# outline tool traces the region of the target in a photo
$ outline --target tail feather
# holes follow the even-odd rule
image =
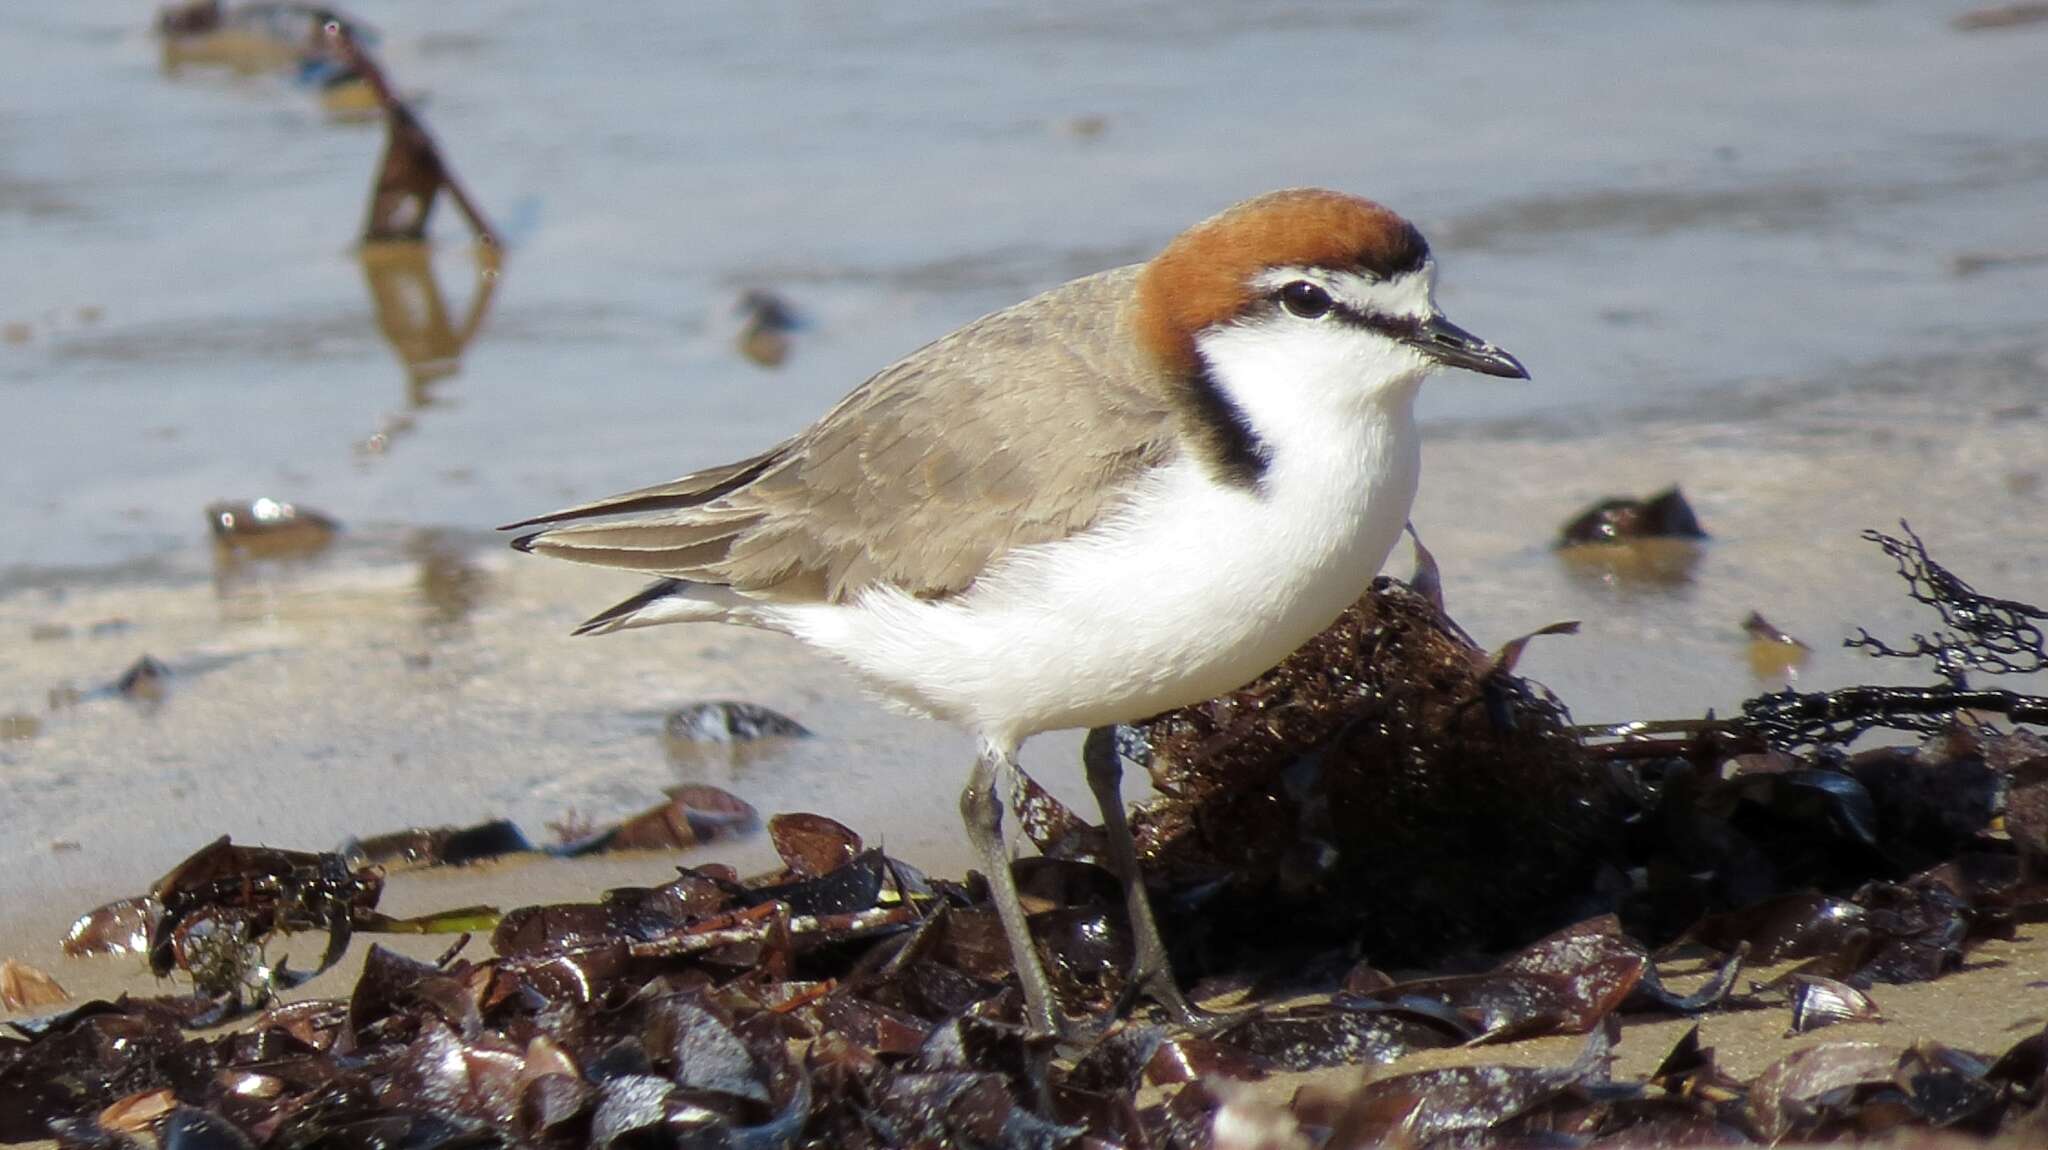
[[[664,599],[674,595],[683,587],[684,581],[676,579],[661,579],[651,584],[635,595],[586,620],[575,628],[573,634],[577,636],[607,633],[633,626],[632,618]]]
[[[703,505],[741,488],[754,481],[787,454],[790,445],[785,443],[767,452],[733,464],[703,470],[667,483],[644,488],[506,524],[499,530],[510,530],[577,520],[639,512],[651,512]]]
[[[628,629],[683,622],[726,622],[781,630],[773,619],[764,617],[761,606],[724,586],[670,578],[655,581],[640,592],[576,626],[574,636],[605,634]]]

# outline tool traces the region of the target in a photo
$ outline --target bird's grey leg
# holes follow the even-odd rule
[[[1169,957],[1154,919],[1124,807],[1121,789],[1122,767],[1111,728],[1101,727],[1090,730],[1084,743],[1083,758],[1088,782],[1099,806],[1107,836],[1110,867],[1123,886],[1136,951],[1130,979],[1164,1007],[1176,1022],[1192,1026],[1214,1021],[1214,1016],[1191,1005],[1180,991],[1171,970]]]
[[[1025,1001],[1026,1031],[1037,1037],[1059,1037],[1062,1032],[1060,1013],[1048,978],[1032,940],[1002,834],[1002,821],[1007,799],[998,787],[1010,774],[1012,751],[1003,747],[985,746],[961,798],[961,811],[970,842],[979,855],[1011,953]]]

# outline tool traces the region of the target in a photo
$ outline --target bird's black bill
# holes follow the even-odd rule
[[[1447,366],[1461,368],[1497,377],[1529,379],[1527,370],[1513,355],[1483,340],[1441,316],[1437,316],[1421,324],[1406,341],[1423,354]]]

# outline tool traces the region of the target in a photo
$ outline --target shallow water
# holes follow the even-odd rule
[[[709,628],[571,642],[563,632],[636,582],[503,553],[490,525],[748,453],[801,425],[865,374],[954,325],[1074,274],[1144,257],[1181,226],[1249,193],[1296,183],[1370,193],[1416,218],[1436,244],[1447,312],[1527,360],[1533,385],[1443,377],[1425,398],[1431,443],[1416,521],[1445,567],[1453,611],[1486,643],[1568,616],[1588,621],[1583,637],[1538,642],[1525,663],[1589,720],[1697,714],[1753,692],[1736,623],[1753,608],[1818,648],[1802,686],[1871,677],[1836,641],[1863,624],[1895,633],[1916,624],[1886,563],[1855,532],[1910,517],[1944,558],[1987,589],[2043,602],[2048,262],[1957,266],[1962,257],[2048,251],[2048,29],[1956,33],[1948,5],[1787,3],[1684,3],[909,6],[747,5],[690,12],[654,4],[358,3],[389,66],[511,244],[499,275],[486,281],[445,208],[427,264],[363,263],[352,248],[381,131],[327,122],[312,95],[277,76],[165,71],[135,4],[69,4],[11,13],[0,46],[0,289],[0,540],[0,713],[37,716],[34,736],[0,742],[0,940],[42,938],[80,904],[131,891],[214,833],[311,848],[399,824],[514,816],[535,836],[570,809],[604,819],[646,805],[685,772],[659,746],[661,711],[691,698],[748,697],[790,711],[821,734],[780,761],[707,773],[767,809],[826,809],[932,866],[959,865],[951,802],[966,740],[874,709],[840,674],[776,638]],[[1592,498],[1682,482],[1715,537],[1686,581],[1648,589],[1573,573],[1547,549],[1554,527]],[[317,560],[217,568],[200,508],[260,494],[305,502],[344,521],[343,539]],[[781,291],[808,320],[781,370],[762,370],[733,352],[735,295],[753,285]],[[50,688],[101,684],[146,651],[173,667],[170,696],[153,710],[102,697],[50,711]],[[388,339],[377,318],[440,295],[447,329]],[[1026,756],[1071,794],[1071,740],[1047,739]]]

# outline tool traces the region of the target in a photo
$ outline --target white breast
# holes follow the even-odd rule
[[[1038,731],[1133,720],[1232,690],[1257,677],[1327,625],[1362,593],[1399,537],[1415,492],[1420,467],[1410,382],[1361,401],[1354,378],[1351,392],[1332,408],[1241,397],[1271,456],[1257,490],[1221,483],[1201,460],[1187,455],[1151,474],[1124,509],[1076,537],[1011,552],[962,596],[932,603],[891,591],[867,593],[850,605],[783,608],[778,624],[849,663],[889,696],[1011,743]]]

